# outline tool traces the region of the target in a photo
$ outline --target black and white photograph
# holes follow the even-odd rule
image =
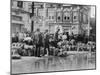
[[[29,74],[49,72],[65,72],[70,71],[89,70],[95,70],[96,68],[96,5],[89,5],[75,4],[63,3],[43,2],[31,1],[15,0],[11,0],[10,10],[10,31],[11,49],[10,47],[11,55],[11,74]]]

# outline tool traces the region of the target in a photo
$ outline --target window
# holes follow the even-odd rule
[[[67,17],[67,20],[71,19],[69,18],[71,17]]]
[[[53,6],[51,3],[50,5],[51,9]]]
[[[18,7],[23,8],[23,1],[18,1],[17,4]]]
[[[52,19],[54,19],[54,16],[52,16]]]
[[[62,22],[62,12],[60,11],[59,10],[56,14],[57,18],[56,19],[57,22]]]
[[[74,19],[76,19],[76,16],[74,16]]]
[[[82,19],[83,17],[83,22],[84,24],[88,24],[88,15],[84,14],[83,13]]]
[[[12,16],[12,20],[21,21],[22,21],[22,17],[18,16]]]
[[[51,19],[51,16],[49,16],[49,19]]]
[[[43,8],[43,5],[39,6],[42,8]]]
[[[71,16],[64,16],[63,19],[64,22],[69,22],[71,20],[70,17]]]
[[[60,16],[58,16],[58,20],[60,20]]]
[[[66,16],[64,18],[66,21]]]
[[[63,22],[71,22],[71,13],[69,11],[65,11],[63,14]]]
[[[73,14],[73,22],[78,22],[78,17],[79,13],[76,11],[74,11]]]
[[[49,19],[50,20],[54,20],[54,15],[53,17],[52,15],[48,17]]]

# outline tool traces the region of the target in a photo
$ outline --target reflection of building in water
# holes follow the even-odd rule
[[[31,23],[30,15],[31,11],[31,7],[30,9],[31,2],[26,2],[14,0],[12,0],[11,13],[11,28],[12,32],[17,32],[24,31],[28,30],[28,31],[32,29],[30,27]]]
[[[71,5],[58,4],[50,3],[39,3],[35,2],[34,5],[34,18],[36,18],[36,20],[34,20],[34,31],[36,28],[40,28],[42,32],[43,31],[46,29],[50,29],[48,30],[52,33],[56,32],[55,31],[55,27],[60,26],[62,26],[62,29],[66,31],[67,32],[73,33],[72,32],[76,34],[82,33],[83,31],[87,32],[88,35],[89,31],[89,9],[90,11],[89,7],[85,6]]]

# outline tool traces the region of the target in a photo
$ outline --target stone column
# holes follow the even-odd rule
[[[87,10],[88,14],[88,37],[90,34],[90,12],[88,11]]]
[[[42,27],[43,31],[44,31],[46,27],[45,28],[46,24],[46,12],[47,8],[46,7],[46,3],[44,3],[43,6],[43,12],[44,10],[43,17],[43,26]]]
[[[55,22],[57,22],[57,6],[55,4]]]
[[[38,15],[38,7],[36,7],[36,18]]]

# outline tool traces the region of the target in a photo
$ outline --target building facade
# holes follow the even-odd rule
[[[31,22],[30,13],[32,12],[31,9],[32,11],[31,6],[31,2],[26,2],[22,1],[12,0],[11,3],[11,31],[12,33],[16,32],[20,32],[29,31],[31,30]]]
[[[89,24],[91,23],[89,21],[90,17],[90,13],[89,15],[90,8],[86,7],[88,6],[71,5],[58,4],[54,3],[56,4],[52,3],[44,3],[34,2],[34,18],[33,16],[34,24],[34,31],[38,28],[40,28],[41,31],[45,31],[43,30],[48,29],[50,33],[54,33],[58,27],[59,28],[61,29],[61,33],[63,31],[69,32],[70,34],[72,33],[77,34],[81,34],[85,32],[88,36],[89,34],[89,30],[90,32],[89,26],[90,28]]]
[[[16,0],[12,0],[11,13],[11,28],[12,32],[19,32],[28,31],[32,32],[36,30],[38,27],[43,32],[47,29],[48,29],[50,33],[56,33],[54,32],[58,29],[56,28],[60,28],[60,32],[66,31],[64,32],[69,32],[69,34],[73,33],[76,34],[80,34],[84,33],[88,35],[89,35],[91,27],[90,26],[90,8],[88,6],[80,5],[61,4],[53,3],[48,3],[36,2],[20,1]]]

